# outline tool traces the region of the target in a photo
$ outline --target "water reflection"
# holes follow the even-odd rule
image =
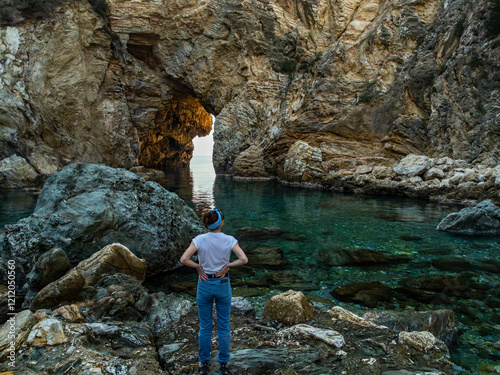
[[[167,178],[157,181],[170,191],[175,193],[189,205],[199,213],[215,207],[214,192],[214,186],[216,177],[212,162],[211,156],[194,156],[189,166],[181,167],[170,167],[164,170]]]

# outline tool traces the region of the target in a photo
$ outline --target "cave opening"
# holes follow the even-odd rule
[[[194,148],[193,140],[197,137],[205,137],[209,135],[213,127],[213,117],[204,107],[198,99],[191,95],[186,93],[179,93],[163,104],[160,110],[156,111],[154,122],[154,126],[140,135],[140,153],[138,163],[142,166],[149,168],[164,170],[171,167],[188,166],[193,156]]]

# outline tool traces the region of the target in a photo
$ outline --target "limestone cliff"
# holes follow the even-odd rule
[[[85,0],[62,4],[49,19],[28,21],[2,29],[0,84],[0,156],[4,158],[17,153],[40,173],[50,173],[75,160],[127,167],[139,164],[153,167],[187,163],[191,156],[193,136],[207,134],[211,127],[210,114],[216,115],[214,163],[217,172],[253,177],[274,176],[293,182],[311,182],[329,186],[346,185],[346,178],[362,165],[377,171],[374,181],[393,178],[394,172],[379,172],[384,168],[391,168],[407,154],[423,154],[433,158],[450,157],[471,168],[480,164],[491,168],[499,163],[499,132],[500,45],[498,36],[489,34],[486,25],[492,11],[490,0],[468,1],[296,0],[219,0],[215,1],[173,0],[109,0],[107,13],[99,17]],[[352,179],[347,182],[359,187],[364,184]]]

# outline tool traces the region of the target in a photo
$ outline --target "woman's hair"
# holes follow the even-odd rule
[[[206,228],[207,227],[208,229],[208,225],[212,224],[216,222],[217,222],[218,218],[217,212],[214,210],[213,210],[206,212],[203,216],[203,222]],[[219,214],[220,213],[222,219],[224,219],[224,217],[223,213],[219,210]]]

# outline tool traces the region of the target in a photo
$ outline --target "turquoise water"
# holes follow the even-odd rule
[[[0,191],[0,233],[3,229],[4,225],[15,223],[21,219],[30,215],[34,210],[36,202],[39,193],[20,191],[4,190],[6,191]]]
[[[193,158],[188,180],[178,180],[166,188],[176,192],[198,212],[215,207],[221,209],[226,216],[224,232],[237,236],[238,229],[245,227],[281,227],[286,233],[281,237],[261,241],[240,240],[242,248],[269,247],[280,247],[289,263],[285,270],[298,275],[318,286],[317,290],[306,291],[328,299],[333,299],[329,292],[339,286],[360,281],[380,281],[391,287],[397,287],[402,279],[431,273],[457,275],[458,273],[441,271],[431,266],[432,259],[447,257],[465,257],[471,261],[500,261],[500,237],[459,236],[435,230],[437,225],[447,214],[461,210],[460,206],[442,205],[421,200],[389,197],[373,197],[341,194],[313,189],[286,186],[274,181],[242,181],[223,176],[215,177],[210,158]],[[456,345],[451,348],[452,360],[457,363],[456,372],[463,374],[500,374],[500,309],[487,306],[479,296],[477,300],[473,298],[466,300],[457,299],[446,305],[429,305],[419,304],[404,307],[418,310],[437,309],[450,309],[455,311],[460,336]],[[326,267],[322,262],[321,254],[326,249],[336,247],[351,249],[369,249],[391,254],[404,254],[412,258],[410,262],[386,266]],[[494,290],[499,287],[499,274],[476,271],[474,275],[484,288]],[[272,295],[283,291],[262,289],[262,297],[250,297],[256,305],[262,304]],[[257,270],[248,280],[261,280],[274,270]],[[339,303],[350,308],[365,310],[363,306]],[[179,278],[184,279],[191,277],[182,274]]]
[[[420,200],[388,197],[375,197],[341,194],[311,189],[286,186],[274,181],[240,181],[224,176],[215,176],[210,157],[194,157],[189,168],[177,168],[166,171],[167,177],[161,183],[168,189],[175,192],[201,215],[202,211],[216,207],[222,210],[226,216],[224,232],[237,236],[238,230],[244,227],[279,227],[285,231],[285,235],[265,240],[240,240],[243,249],[253,249],[257,247],[279,247],[288,261],[285,271],[301,276],[311,285],[317,285],[306,291],[352,309],[365,310],[363,306],[335,301],[329,292],[339,286],[360,281],[379,281],[396,288],[401,280],[429,273],[459,275],[432,268],[431,260],[444,257],[463,256],[471,260],[496,262],[500,261],[500,237],[482,237],[458,236],[436,231],[436,226],[444,216],[462,207],[441,205]],[[452,359],[457,365],[456,372],[463,374],[500,374],[500,312],[496,304],[483,303],[484,294],[466,299],[457,298],[445,305],[426,305],[402,306],[395,304],[394,309],[409,308],[418,310],[435,309],[450,309],[455,311],[460,337],[456,345],[451,348]],[[412,258],[410,262],[385,266],[329,267],[323,263],[321,255],[326,250],[337,247],[352,249],[369,249],[391,254],[404,254]],[[0,192],[0,224],[13,223],[31,213],[35,203],[36,195],[20,192]],[[499,292],[499,274],[472,270],[487,295]],[[270,296],[283,290],[262,287],[258,296],[249,297],[256,306],[262,306]],[[254,275],[242,276],[248,282],[262,280],[274,270],[256,269]],[[192,280],[193,274],[169,274],[163,285],[173,279]]]

